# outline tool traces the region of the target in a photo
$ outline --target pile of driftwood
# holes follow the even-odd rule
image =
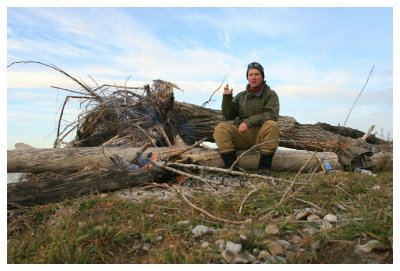
[[[160,80],[154,80],[152,84],[141,87],[131,87],[111,85],[91,86],[73,77],[55,66],[36,62],[23,62],[45,65],[62,73],[81,86],[81,91],[62,89],[74,94],[67,97],[62,105],[54,147],[50,149],[37,149],[22,143],[17,144],[15,150],[8,150],[7,172],[22,172],[31,174],[27,181],[8,184],[8,205],[29,205],[45,203],[59,200],[63,198],[97,192],[111,191],[153,182],[171,181],[171,174],[185,174],[184,165],[199,165],[204,167],[223,168],[223,163],[218,150],[199,147],[202,141],[213,141],[213,128],[224,119],[220,111],[174,100],[174,89],[180,89],[175,84]],[[277,151],[271,168],[275,171],[303,171],[322,170],[322,160],[329,162],[332,167],[351,171],[358,167],[377,171],[391,158],[392,143],[351,128],[333,126],[323,123],[311,124],[300,124],[292,117],[280,116],[278,122],[281,135],[279,146],[292,149]],[[70,99],[79,99],[84,109],[74,122],[64,124],[63,113]],[[240,151],[241,155],[238,164],[245,169],[253,169],[257,167],[259,154],[256,149]],[[64,140],[73,133],[76,137],[68,143]]]

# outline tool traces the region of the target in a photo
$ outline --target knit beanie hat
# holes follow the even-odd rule
[[[265,78],[264,74],[264,70],[262,66],[262,65],[257,62],[253,62],[249,64],[247,69],[246,76],[247,80],[248,78],[248,71],[251,69],[257,69],[261,74],[263,79]]]

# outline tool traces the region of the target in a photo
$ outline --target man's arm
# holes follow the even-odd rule
[[[227,84],[224,89],[222,104],[222,114],[226,120],[232,120],[237,117],[238,113],[238,107],[236,102],[233,97],[233,89],[229,89],[229,85]]]

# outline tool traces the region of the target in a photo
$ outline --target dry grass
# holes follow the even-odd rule
[[[146,197],[142,200],[128,200],[120,197],[121,192],[84,197],[22,210],[8,218],[8,238],[7,253],[8,263],[223,263],[222,251],[214,242],[220,239],[242,244],[242,250],[251,253],[265,249],[265,240],[286,240],[292,245],[284,256],[287,263],[393,263],[392,241],[393,233],[393,173],[389,171],[380,173],[375,177],[343,172],[336,172],[328,175],[316,174],[305,185],[295,184],[292,192],[299,191],[294,197],[290,197],[274,210],[271,216],[263,218],[280,200],[290,183],[281,181],[276,185],[263,185],[243,202],[244,197],[254,188],[248,187],[233,187],[219,192],[220,198],[205,189],[192,189],[189,199],[192,204],[220,218],[233,221],[248,221],[237,225],[216,220],[193,208],[178,196],[165,201],[154,197]],[[296,211],[308,207],[318,208],[322,216],[329,213],[337,215],[341,222],[334,223],[334,228],[324,232],[318,231],[319,223],[291,220]],[[357,245],[363,244],[372,239],[378,240],[382,246],[370,253],[358,254],[355,249]],[[217,229],[214,233],[196,237],[190,232],[198,223]],[[279,229],[279,234],[272,236],[264,231],[265,227],[273,222]],[[275,173],[275,175],[290,181],[295,175],[289,173]],[[301,182],[309,177],[303,173],[297,181]],[[316,234],[309,234],[306,229],[315,228]],[[158,187],[154,190],[164,190],[169,192],[169,188]],[[254,185],[261,185],[260,181],[253,180]],[[208,241],[209,247],[200,246]],[[241,213],[237,212],[243,203]]]

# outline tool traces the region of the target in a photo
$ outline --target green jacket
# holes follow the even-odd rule
[[[231,95],[223,95],[222,106],[222,113],[226,120],[234,120],[234,124],[239,124],[244,121],[247,124],[248,128],[259,127],[267,120],[272,120],[277,121],[279,114],[279,98],[275,91],[271,89],[265,82],[263,89],[257,93],[252,93],[247,90],[240,92],[234,97]]]

